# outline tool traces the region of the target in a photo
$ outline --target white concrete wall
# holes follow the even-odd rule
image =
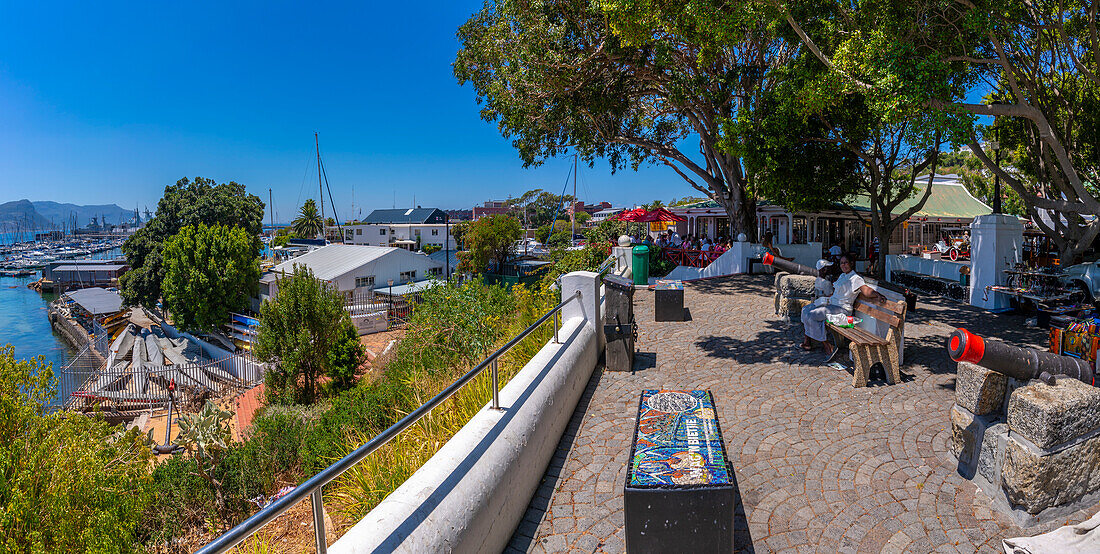
[[[418,235],[422,245],[436,245],[443,247],[445,242],[444,238],[450,237],[451,249],[457,249],[457,243],[452,235],[448,235],[445,224],[358,224],[345,226],[345,230],[349,232],[350,242],[354,244],[376,246],[390,246],[393,240],[417,240]],[[432,235],[433,230],[438,234]],[[380,233],[384,230],[385,234]]]
[[[581,290],[581,300],[568,303],[562,310],[561,344],[548,343],[500,390],[501,411],[492,410],[487,405],[419,470],[328,549],[335,554],[382,552],[502,552],[527,508],[598,360],[598,331],[603,332],[600,312],[599,281],[592,272],[575,272],[562,277],[563,297]]]

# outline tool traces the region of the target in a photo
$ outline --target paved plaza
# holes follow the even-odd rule
[[[624,548],[623,491],[639,393],[646,388],[710,389],[718,406],[720,421],[737,482],[739,504],[735,522],[735,542],[738,552],[1001,552],[1001,538],[1039,533],[1070,522],[1078,523],[1096,512],[1096,506],[1047,524],[1022,530],[994,510],[982,492],[955,472],[948,413],[954,398],[955,364],[945,355],[944,339],[957,325],[1019,345],[1041,345],[1046,332],[1025,326],[1023,316],[993,315],[948,300],[930,299],[907,316],[903,383],[889,387],[879,378],[866,388],[852,388],[851,375],[822,365],[823,353],[800,351],[801,325],[785,323],[773,314],[772,275],[756,275],[689,283],[684,294],[691,321],[654,323],[652,292],[636,291],[639,353],[633,373],[596,370],[538,491],[511,542],[508,552],[622,552]]]

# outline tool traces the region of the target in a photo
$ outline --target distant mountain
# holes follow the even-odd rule
[[[115,204],[103,205],[79,205],[68,203],[60,203],[49,201],[35,201],[31,203],[38,214],[59,227],[73,215],[77,217],[77,227],[83,227],[88,225],[93,217],[101,224],[104,217],[108,224],[115,225],[126,222],[132,223],[134,218],[134,210],[123,208]]]
[[[0,232],[10,232],[39,229],[49,226],[50,221],[39,214],[29,200],[20,200],[0,204]]]

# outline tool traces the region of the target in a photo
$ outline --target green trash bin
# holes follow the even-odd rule
[[[649,254],[650,250],[648,246],[640,245],[634,247],[632,251],[633,257],[632,265],[633,281],[634,285],[648,285],[649,269]]]

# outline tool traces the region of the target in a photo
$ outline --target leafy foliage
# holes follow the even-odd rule
[[[463,233],[463,243],[466,250],[458,253],[459,261],[459,270],[479,273],[488,270],[492,262],[498,270],[503,267],[512,253],[515,242],[521,238],[522,230],[519,221],[508,215],[492,215],[470,223]]]
[[[64,411],[48,412],[48,405],[56,394],[57,384],[50,366],[41,359],[17,361],[10,345],[0,349],[0,550],[11,552],[129,552],[138,550],[135,536],[140,515],[148,500],[147,466],[151,451],[137,430],[123,431],[95,418]]]
[[[343,296],[331,285],[316,278],[308,267],[295,265],[294,274],[279,280],[276,298],[263,303],[254,352],[258,358],[276,365],[267,372],[265,391],[270,402],[285,404],[314,402],[317,392],[317,379],[325,374],[333,378],[336,389],[350,384],[355,372],[364,360],[365,354],[357,339],[354,346],[350,340],[351,335],[358,336],[344,307]]]
[[[251,259],[259,256],[261,244],[258,238],[261,232],[264,205],[258,196],[247,194],[244,185],[233,182],[217,184],[214,180],[196,177],[194,181],[184,178],[166,188],[157,208],[156,215],[124,243],[122,249],[130,268],[120,279],[121,292],[127,303],[154,306],[161,297],[166,268],[163,263],[162,254],[165,242],[184,227],[202,224],[209,226],[217,224],[242,228],[253,240]]]
[[[215,504],[224,522],[226,506],[222,481],[216,473],[217,469],[229,448],[230,435],[229,422],[233,414],[229,411],[221,409],[208,400],[199,413],[186,414],[179,419],[179,432],[177,439],[180,446],[184,447],[195,461],[198,475],[206,479],[215,495]]]
[[[309,238],[315,238],[324,232],[325,223],[318,211],[317,205],[313,199],[307,199],[299,211],[299,215],[292,223],[292,228],[297,236]]]
[[[199,224],[185,227],[167,241],[163,255],[165,274],[163,285],[164,304],[172,314],[177,324],[187,330],[209,330],[226,321],[231,311],[238,311],[248,307],[249,299],[257,292],[260,273],[258,260],[253,249],[254,239],[244,229],[217,224],[211,227]]]
[[[482,105],[481,118],[496,123],[502,135],[511,139],[525,165],[537,165],[572,148],[591,166],[595,157],[606,158],[613,170],[653,163],[669,166],[693,188],[724,206],[735,231],[755,235],[755,196],[751,188],[752,177],[738,159],[745,136],[735,124],[743,106],[753,105],[761,93],[773,87],[768,68],[781,65],[797,52],[798,41],[788,39],[786,30],[776,25],[778,11],[766,3],[745,2],[732,9],[716,9],[711,2],[640,2],[556,0],[535,4],[514,0],[492,0],[458,30],[461,47],[454,65],[459,83],[471,83]]]

